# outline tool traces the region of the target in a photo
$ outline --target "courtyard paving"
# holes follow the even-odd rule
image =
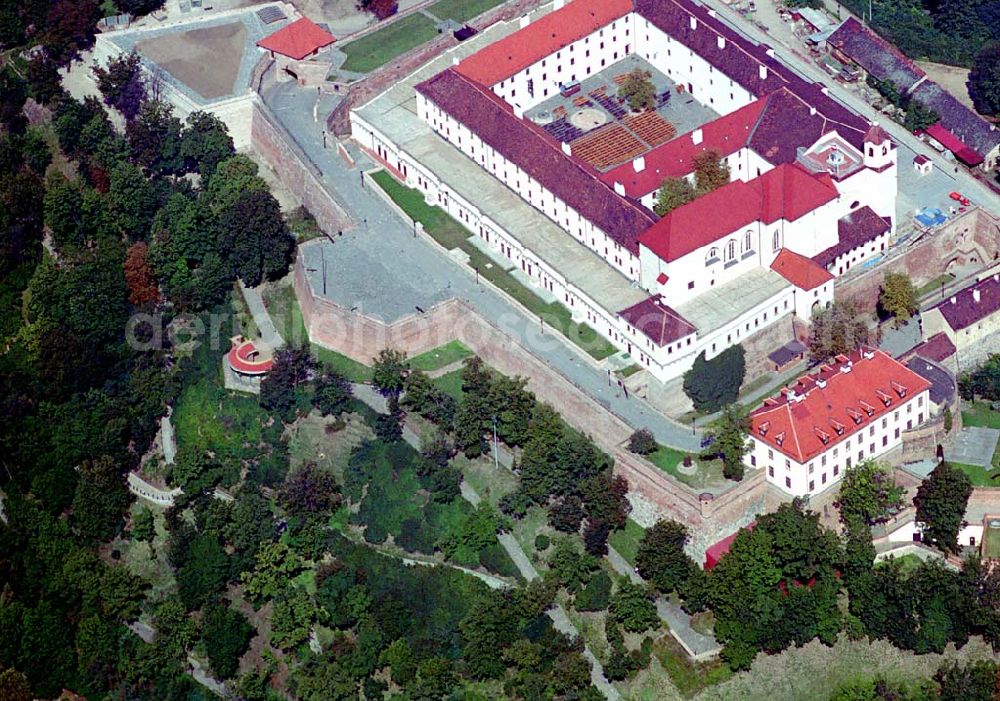
[[[984,427],[964,427],[956,438],[955,443],[947,455],[949,461],[969,465],[974,465],[988,469],[992,467],[992,461],[1000,436],[1000,429],[996,429]]]

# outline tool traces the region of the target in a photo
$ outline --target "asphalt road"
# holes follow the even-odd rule
[[[476,284],[475,279],[455,261],[421,238],[415,237],[411,228],[377,195],[361,182],[361,169],[373,165],[364,159],[353,169],[337,154],[333,140],[328,138],[327,149],[323,144],[322,124],[314,121],[315,90],[299,88],[295,83],[281,83],[266,91],[265,100],[277,117],[323,174],[324,184],[337,192],[339,200],[360,225],[350,234],[363,241],[372,256],[388,261],[396,261],[399,275],[419,274],[431,276],[443,288],[449,286],[455,296],[465,299],[538,356],[544,358],[551,367],[633,427],[649,427],[660,443],[688,452],[700,450],[700,435],[692,435],[690,427],[677,424],[631,394],[627,399],[616,386],[609,386],[607,371],[582,356],[582,352],[564,342],[551,331],[540,332],[538,318],[527,314],[489,286]],[[364,300],[366,313],[376,315],[378,298]],[[317,113],[328,114],[330,105],[323,104]]]

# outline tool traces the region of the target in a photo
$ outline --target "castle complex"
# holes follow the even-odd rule
[[[792,314],[804,319],[832,301],[835,278],[885,252],[896,218],[896,149],[885,130],[867,121],[777,60],[770,48],[750,42],[721,21],[712,10],[686,0],[557,0],[553,10],[467,55],[423,71],[351,113],[353,137],[398,178],[447,211],[544,290],[662,382],[681,376],[702,352],[707,359]],[[696,157],[711,149],[728,165],[731,181],[659,217],[652,210],[664,178],[694,178]],[[608,88],[636,68],[650,73],[657,90],[654,109],[635,113]]]

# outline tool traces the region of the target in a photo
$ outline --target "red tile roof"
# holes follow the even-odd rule
[[[967,165],[974,166],[981,164],[984,160],[982,156],[939,123],[926,127],[925,132],[930,136],[939,142]]]
[[[710,149],[718,151],[722,157],[728,157],[746,146],[755,125],[766,105],[766,99],[761,99],[720,118],[704,124],[698,129],[678,137],[651,150],[644,155],[645,166],[642,171],[636,172],[631,162],[612,169],[601,175],[601,179],[608,184],[620,183],[625,187],[626,195],[639,198],[658,189],[666,177],[684,177],[694,171],[693,159],[699,154]],[[698,144],[694,144],[693,133],[700,130],[702,141]]]
[[[599,180],[593,168],[579,160],[565,154],[560,143],[540,127],[527,120],[517,118],[509,105],[490,90],[450,68],[415,86],[417,90],[454,119],[467,126],[489,146],[530,176],[618,243],[634,253],[638,253],[638,238],[656,219],[655,215],[640,205],[616,194],[612,188]]]
[[[673,261],[758,221],[769,224],[782,219],[792,221],[837,198],[838,193],[828,176],[815,176],[794,164],[782,164],[750,182],[734,181],[670,212],[640,237],[639,242],[666,261]]]
[[[456,68],[458,72],[487,86],[491,86],[510,77],[572,43],[631,13],[633,8],[632,0],[573,0],[558,10],[553,11],[507,37],[490,45],[461,61]]]
[[[866,347],[847,356],[838,356],[838,362],[832,365],[822,365],[818,373],[801,378],[777,396],[766,400],[763,405],[751,413],[751,436],[800,463],[805,463],[843,441],[873,425],[884,415],[896,410],[901,404],[930,387],[931,383],[881,350]]]
[[[865,143],[881,144],[891,139],[886,131],[876,122],[872,124],[872,125],[866,133],[864,139]]]
[[[772,263],[771,268],[798,288],[806,291],[811,290],[832,280],[834,276],[825,269],[808,258],[783,247]]]
[[[300,60],[320,49],[330,45],[335,41],[334,36],[306,17],[302,17],[270,35],[257,42],[258,47],[284,55],[296,60]]]
[[[1000,275],[995,274],[957,292],[947,299],[935,305],[934,309],[938,309],[951,328],[957,331],[964,329],[985,318],[1000,311]]]
[[[697,328],[665,303],[661,295],[655,295],[619,312],[619,316],[650,339],[658,346],[663,346],[695,333]]]
[[[752,531],[757,522],[752,522],[746,527],[735,532],[712,545],[706,550],[704,570],[709,570],[713,568],[730,549],[732,544],[742,530]]]

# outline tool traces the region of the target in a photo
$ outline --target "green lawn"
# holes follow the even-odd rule
[[[413,219],[422,223],[426,232],[446,249],[459,248],[468,255],[470,265],[484,278],[505,292],[542,320],[547,327],[557,330],[597,360],[601,360],[615,353],[617,349],[588,325],[574,322],[568,309],[557,302],[547,303],[509,273],[511,266],[505,268],[498,264],[469,241],[471,233],[439,207],[428,205],[419,191],[400,184],[387,171],[378,171],[370,177]]]
[[[979,426],[1000,429],[1000,413],[991,409],[989,403],[985,402],[976,402],[970,405],[966,403],[967,408],[962,410],[963,425],[968,426]]]
[[[631,564],[635,565],[636,556],[640,542],[645,532],[642,526],[638,524],[631,519],[627,519],[625,528],[619,531],[615,531],[609,536],[609,544]]]
[[[448,373],[432,380],[432,384],[436,387],[457,400],[461,399],[463,395],[462,384],[462,370],[460,369]]]
[[[985,531],[983,553],[984,557],[996,558],[1000,559],[1000,528],[994,528],[988,527]]]
[[[920,298],[933,292],[940,292],[942,284],[947,285],[955,279],[955,275],[951,273],[943,273],[917,289],[917,297]]]
[[[891,559],[900,563],[901,573],[905,576],[910,574],[917,569],[918,569],[922,562],[922,559],[916,554],[912,553],[883,560],[880,564],[884,566]]]
[[[497,507],[502,497],[516,490],[518,486],[518,479],[511,471],[502,466],[496,468],[492,453],[474,459],[470,459],[460,453],[453,459],[452,464],[462,472],[465,480],[485,502]]]
[[[704,663],[692,662],[680,644],[670,635],[666,634],[655,642],[653,652],[657,660],[665,671],[673,684],[684,698],[690,698],[706,688],[720,683],[732,676],[731,670],[723,663],[719,661]]]
[[[415,370],[430,372],[450,365],[473,355],[471,351],[459,341],[455,340],[435,349],[414,357],[409,360],[410,367]]]
[[[960,469],[968,475],[974,486],[985,486],[1000,487],[1000,473],[996,469],[988,470],[979,466],[952,462],[953,466]],[[997,478],[992,477],[997,474]]]
[[[505,0],[440,0],[427,9],[428,11],[440,20],[452,19],[458,22],[465,22],[502,3]]]
[[[646,456],[647,459],[662,470],[673,474],[677,465],[683,460],[685,453],[669,447],[661,445],[658,450],[651,454]]]
[[[387,63],[397,57],[437,36],[434,21],[422,14],[418,12],[395,21],[372,33],[339,47],[348,56],[341,69],[348,71],[367,73]]]
[[[535,539],[538,534],[544,533],[552,537],[555,532],[548,524],[548,511],[544,507],[533,506],[527,513],[524,518],[514,521],[512,529],[512,534],[531,559],[533,563],[540,572],[548,569],[543,556],[537,553],[535,547]]]

